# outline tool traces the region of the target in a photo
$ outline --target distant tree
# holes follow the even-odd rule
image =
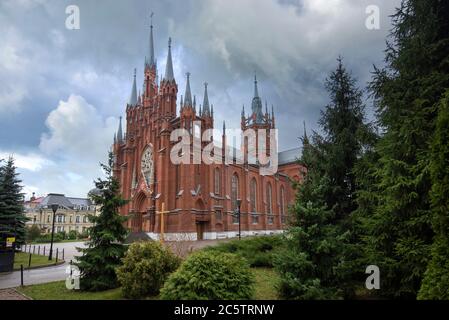
[[[126,249],[123,243],[127,234],[127,230],[124,225],[126,218],[119,214],[118,209],[128,202],[120,196],[120,186],[118,180],[112,175],[113,161],[113,157],[110,151],[108,165],[100,164],[106,174],[106,179],[99,178],[95,182],[95,186],[100,191],[96,194],[91,194],[92,200],[101,207],[99,216],[89,215],[89,220],[94,224],[89,230],[90,239],[87,242],[87,248],[77,248],[83,255],[79,257],[76,264],[79,268],[81,274],[80,285],[82,290],[93,291],[98,291],[113,288],[118,286],[115,269],[120,266]]]
[[[23,203],[24,201],[24,196],[22,192],[21,180],[18,178],[18,174],[14,165],[14,159],[10,156],[5,165],[0,168],[0,238],[12,237],[16,237],[16,246],[19,246],[25,243],[26,233],[25,224],[28,219],[26,217]]]
[[[37,239],[41,236],[41,230],[37,225],[33,224],[32,226],[28,228],[26,233],[26,237],[28,241],[33,241]]]

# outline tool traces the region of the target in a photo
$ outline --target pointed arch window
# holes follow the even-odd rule
[[[285,190],[283,186],[282,186],[280,190],[280,209],[281,219],[281,223],[285,223],[286,219],[285,218]]]
[[[214,175],[214,192],[216,195],[220,195],[221,175],[220,170],[219,168],[215,168]]]
[[[231,208],[233,213],[236,212],[238,206],[237,205],[237,200],[239,196],[239,179],[237,175],[238,174],[233,174],[232,178],[231,179]],[[233,223],[238,223],[238,216],[234,214],[232,215],[233,219]]]
[[[274,218],[273,219],[272,204],[272,188],[270,183],[267,184],[266,195],[267,213],[267,218],[268,224],[273,224]]]
[[[257,183],[255,178],[254,177],[251,181],[250,186],[250,203],[252,214],[252,222],[253,224],[257,224],[259,219],[259,217],[257,213]]]

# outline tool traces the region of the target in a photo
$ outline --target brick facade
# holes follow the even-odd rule
[[[302,167],[293,159],[285,159],[279,154],[280,163],[277,174],[262,176],[258,165],[245,163],[241,164],[174,164],[170,159],[170,152],[176,143],[170,141],[170,135],[174,129],[184,128],[194,136],[193,121],[201,122],[201,132],[209,128],[214,128],[213,106],[209,109],[208,98],[204,100],[202,108],[197,111],[195,98],[191,99],[189,79],[187,79],[187,87],[178,115],[177,110],[178,86],[170,70],[171,58],[171,49],[169,49],[169,61],[165,76],[158,84],[156,63],[150,59],[145,65],[143,91],[135,100],[135,77],[130,101],[126,107],[126,134],[122,137],[121,124],[113,145],[114,161],[114,175],[120,180],[123,197],[131,201],[121,209],[121,214],[129,215],[128,226],[133,232],[145,232],[156,239],[160,236],[161,226],[161,212],[163,204],[167,212],[163,215],[164,235],[165,239],[211,239],[237,236],[238,228],[238,219],[233,215],[236,207],[235,198],[241,199],[241,225],[242,235],[263,234],[280,232],[284,229],[288,214],[287,207],[295,198],[290,179],[300,179]],[[254,128],[275,129],[274,112],[270,115],[266,111],[258,121],[254,110],[247,119],[242,111],[241,129]],[[227,148],[225,128],[224,127],[220,149]],[[149,169],[142,167],[142,156],[151,157],[151,161],[147,159]],[[207,98],[207,84],[204,92]],[[245,143],[242,150],[248,149]]]

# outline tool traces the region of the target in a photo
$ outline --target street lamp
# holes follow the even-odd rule
[[[54,230],[55,222],[56,212],[59,206],[58,204],[53,204],[52,203],[51,208],[53,212],[52,227],[51,236],[51,240],[49,256],[49,260],[52,260],[53,244],[54,234]]]
[[[241,199],[237,199],[236,202],[238,210],[238,216],[239,232],[239,240],[241,240],[241,209],[240,209],[242,201]]]

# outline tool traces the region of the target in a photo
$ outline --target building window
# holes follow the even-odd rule
[[[234,174],[231,179],[231,206],[233,214],[233,223],[238,223],[239,219],[238,215],[236,214],[238,209],[237,200],[239,196],[239,180],[237,174]]]
[[[61,215],[57,215],[57,221],[58,223],[62,223],[62,216]]]
[[[267,204],[267,214],[272,214],[272,188],[270,183],[268,183],[267,186],[266,202]]]
[[[252,223],[254,224],[258,224],[259,222],[259,215],[257,214],[252,214]]]
[[[255,213],[257,212],[257,183],[255,178],[254,177],[251,181],[250,186],[250,199],[251,211]]]
[[[33,222],[35,225],[37,218],[37,217],[35,214],[33,218]]]
[[[221,181],[220,176],[220,172],[219,168],[215,168],[214,186],[214,191],[216,195],[219,195],[220,193],[220,185]]]
[[[180,166],[179,164],[175,166],[176,180],[176,193],[177,195],[180,191]]]
[[[217,221],[221,221],[222,219],[222,212],[221,210],[217,210],[215,211],[216,219]]]
[[[72,215],[70,215],[69,218],[69,222],[72,223]]]
[[[268,224],[273,224],[274,218],[273,219],[272,204],[272,188],[270,183],[268,183],[267,186],[267,193],[266,197],[267,205],[267,220]]]
[[[48,215],[47,218],[47,223],[50,223],[50,215]]]
[[[87,223],[88,221],[87,220],[87,216],[84,216],[83,219],[83,223]]]
[[[80,223],[80,216],[76,216],[76,223]]]
[[[285,194],[284,187],[281,187],[280,194],[281,199],[280,200],[281,219],[281,223],[283,223],[284,224],[286,219],[285,218]]]

